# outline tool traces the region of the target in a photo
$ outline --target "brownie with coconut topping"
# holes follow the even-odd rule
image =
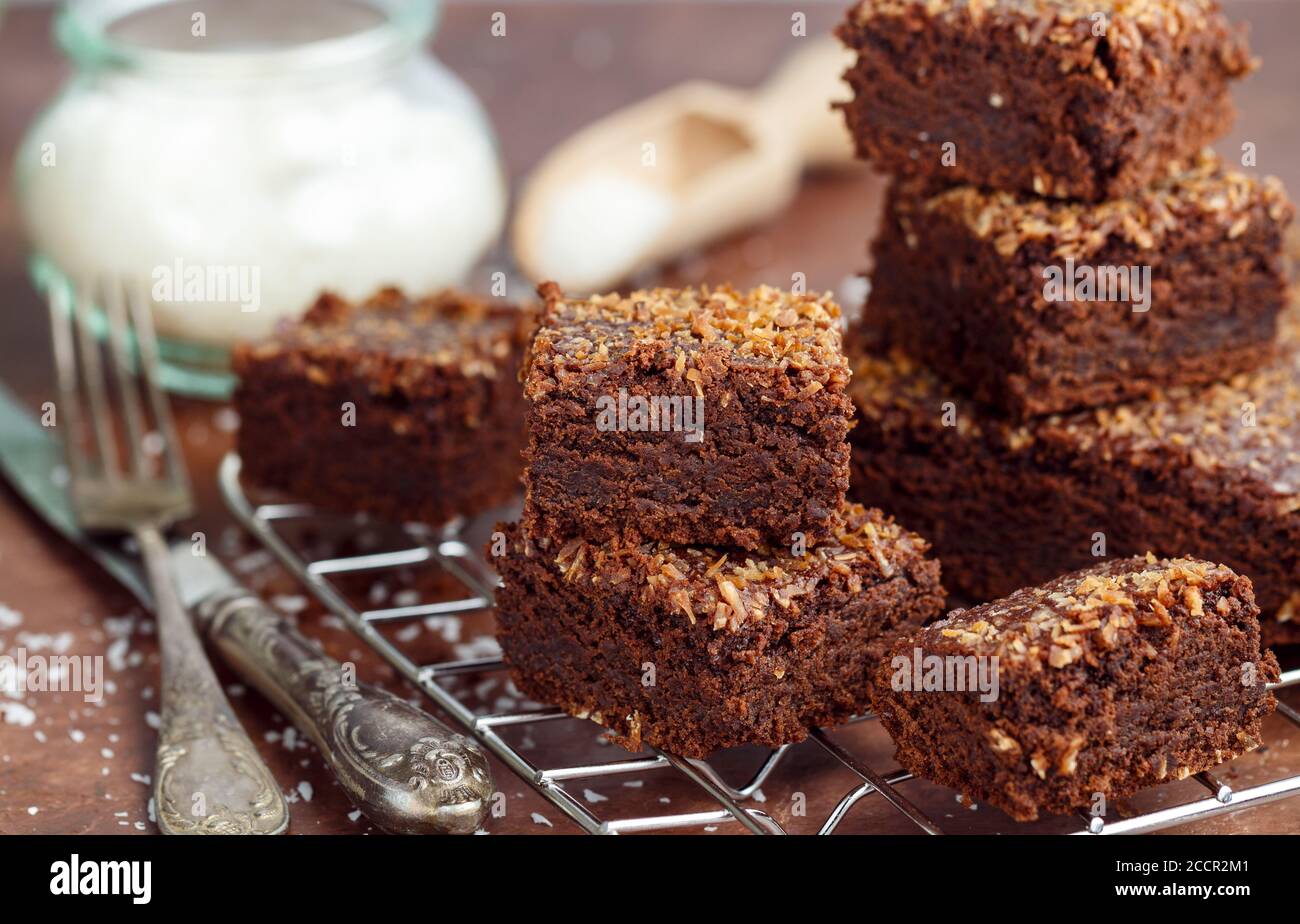
[[[848,480],[851,404],[845,392],[849,374],[841,343],[840,309],[828,296],[791,293],[764,286],[742,293],[728,287],[647,290],[573,300],[550,282],[540,288],[546,307],[523,374],[530,435],[525,457],[524,530],[562,542],[575,535],[594,541],[619,539],[744,547],[811,545],[834,537]]]
[[[840,723],[865,708],[867,677],[892,638],[941,614],[944,599],[938,563],[928,556],[928,544],[878,512],[851,505],[841,511],[841,526],[831,541],[792,556],[785,548],[744,551],[651,542],[572,540],[563,542],[531,535],[516,525],[501,526],[500,545],[488,548],[503,583],[497,594],[497,636],[517,687],[528,696],[604,725],[631,751],[648,744],[690,757],[704,757],[716,749],[745,744],[776,746],[804,739],[808,726]]]
[[[413,299],[394,289],[384,289],[359,304],[326,293],[298,320],[283,324],[271,338],[237,348],[233,366],[241,381],[233,401],[240,418],[238,445],[245,477],[258,486],[286,491],[295,498],[331,510],[368,513],[395,522],[418,521],[436,525],[502,504],[517,494],[524,436],[524,404],[517,376],[536,319],[533,311],[451,290]]]
[[[1243,31],[1231,26],[1215,0],[862,0],[851,8],[836,34],[858,57],[845,75],[854,95],[842,108],[859,153],[884,172],[1094,202],[1125,197],[1154,182],[1228,130],[1234,114],[1228,86],[1253,68]]]
[[[1160,387],[1211,382],[1254,368],[1268,358],[1287,291],[1282,244],[1294,211],[1279,182],[1228,169],[1206,150],[1191,169],[1120,200],[1090,206],[963,186],[936,192],[927,180],[896,180],[889,194],[881,233],[875,241],[871,292],[865,315],[887,339],[937,370],[962,390],[1016,418],[1103,405],[1140,397]]]
[[[1224,566],[1193,559],[1160,559],[1150,556],[1106,562],[968,610],[958,610],[894,644],[889,658],[873,675],[871,697],[876,714],[896,744],[899,763],[910,772],[1002,809],[1017,820],[1035,820],[1039,814],[1101,809],[1114,815],[1114,802],[1147,787],[1204,771],[1261,745],[1261,722],[1277,705],[1265,685],[1278,679],[1278,664],[1270,651],[1261,653],[1259,623],[1250,581]],[[971,681],[971,662],[996,673],[996,685],[979,686]]]
[[[927,535],[944,564],[945,583],[975,599],[992,599],[1089,563],[1094,555],[1187,554],[1221,561],[1253,580],[1269,642],[1300,640],[1300,401],[1300,322],[1290,309],[1281,318],[1277,358],[1258,370],[1207,386],[1166,388],[1148,399],[1112,407],[1048,416],[1020,424],[956,393],[932,371],[898,351],[879,350],[861,331],[855,343],[852,394],[860,416],[854,431],[853,499],[890,510],[904,525]]]

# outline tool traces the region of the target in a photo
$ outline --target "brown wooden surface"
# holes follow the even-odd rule
[[[0,627],[0,650],[54,643],[66,632],[72,654],[105,655],[119,637],[107,676],[115,687],[101,706],[85,705],[77,694],[32,694],[25,701],[37,717],[31,726],[0,723],[0,832],[132,833],[155,830],[147,817],[148,787],[137,780],[152,773],[154,740],[148,714],[157,710],[157,659],[151,621],[120,588],[42,526],[6,489],[0,487],[0,604],[23,615],[20,627]],[[434,48],[476,90],[493,118],[514,184],[551,145],[598,116],[688,77],[704,77],[749,86],[759,81],[779,58],[796,47],[789,29],[792,6],[778,5],[645,3],[454,5],[447,10]],[[787,215],[685,263],[671,277],[788,284],[792,272],[804,272],[813,288],[836,288],[861,268],[879,199],[879,180],[864,173],[811,179]],[[1253,21],[1253,46],[1267,66],[1237,91],[1241,119],[1220,150],[1232,154],[1246,139],[1257,143],[1260,166],[1300,190],[1300,134],[1294,97],[1300,69],[1290,43],[1300,20],[1300,5],[1277,0],[1232,3],[1233,15]],[[285,733],[286,721],[219,667],[241,718],[286,792],[293,794],[291,833],[371,831],[364,819],[350,819],[351,807],[312,747]],[[224,511],[213,486],[214,466],[230,444],[227,418],[217,405],[182,400],[177,411],[202,509],[193,527],[205,531],[218,554],[241,565],[245,578],[287,610],[297,611],[301,591],[273,566],[266,566]],[[11,189],[0,186],[0,378],[35,404],[50,395],[50,377],[44,313],[26,278]],[[8,178],[20,133],[65,77],[67,68],[49,42],[49,12],[18,8],[0,22],[0,174]],[[794,831],[809,831],[856,781],[812,745],[803,745],[771,780],[763,807]],[[707,809],[691,786],[660,772],[591,783],[601,817]],[[497,764],[508,813],[488,826],[493,833],[575,832],[551,806]],[[597,742],[594,725],[554,722],[528,743],[537,760],[616,759],[621,753]],[[355,661],[362,677],[394,685],[393,673],[332,621],[310,607],[297,615],[301,626],[338,659]],[[1293,746],[1283,724],[1272,723],[1268,749],[1223,773],[1235,786],[1300,770],[1300,734]],[[959,807],[948,792],[918,783],[908,790],[933,816],[959,830],[1014,829],[994,810]],[[1300,799],[1207,822],[1184,830],[1300,832]],[[865,799],[840,828],[845,831],[909,831],[890,810]],[[889,744],[872,731],[861,729],[840,733],[883,766],[889,766]],[[839,2],[793,6],[808,12],[810,35],[826,31],[841,11]],[[500,7],[508,13],[507,37],[491,37],[488,17]],[[446,647],[423,628],[409,644],[434,654]],[[740,752],[723,760],[738,775],[756,758]],[[1172,797],[1167,787],[1136,801],[1146,809]],[[801,792],[808,800],[807,816],[796,814]],[[503,690],[485,691],[488,706]]]

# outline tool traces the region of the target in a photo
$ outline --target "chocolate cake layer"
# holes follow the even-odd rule
[[[844,524],[833,541],[792,556],[787,550],[742,551],[647,542],[572,540],[560,543],[506,525],[500,555],[491,559],[504,581],[497,595],[497,634],[516,685],[528,696],[607,726],[631,751],[646,743],[689,757],[703,757],[716,749],[745,744],[779,745],[804,739],[808,725],[836,724],[863,710],[868,676],[892,637],[938,616],[944,605],[938,563],[927,556],[929,544],[875,511],[849,505],[840,515]]]
[[[237,348],[233,366],[241,381],[233,402],[241,418],[238,442],[245,477],[259,486],[284,490],[297,499],[342,512],[364,512],[395,522],[418,521],[436,525],[505,503],[519,491],[520,454],[524,444],[524,403],[517,375],[536,317],[531,311],[452,291],[414,300],[390,288],[359,304],[325,294],[300,320],[283,325],[270,339]]]

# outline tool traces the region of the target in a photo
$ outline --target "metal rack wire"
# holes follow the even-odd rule
[[[240,481],[240,459],[232,453],[222,461],[218,481],[225,501],[238,520],[321,603],[450,718],[583,830],[593,834],[648,832],[735,823],[757,834],[785,834],[785,828],[766,812],[749,803],[787,755],[790,745],[770,751],[749,779],[741,785],[730,784],[709,762],[684,758],[649,747],[649,755],[564,766],[537,766],[502,736],[503,729],[572,718],[556,707],[478,715],[447,688],[451,678],[505,671],[500,658],[475,658],[418,664],[377,629],[381,625],[436,616],[448,616],[490,609],[497,579],[462,538],[456,524],[434,533],[407,527],[410,546],[377,553],[315,558],[283,536],[283,524],[309,522],[321,515],[308,505],[292,503],[255,504],[246,496]],[[568,788],[577,781],[637,774],[649,771],[678,773],[693,783],[719,808],[706,811],[601,819]],[[1208,796],[1111,822],[1081,812],[1076,834],[1124,834],[1149,832],[1300,794],[1300,775],[1289,776],[1235,791],[1209,771],[1194,776]],[[875,794],[925,834],[943,834],[942,828],[899,790],[913,776],[902,769],[883,773],[817,727],[809,738],[857,779],[824,820],[817,833],[832,834],[859,801]],[[465,597],[412,606],[360,610],[335,583],[341,575],[382,572],[413,567],[440,567],[466,589]],[[1300,712],[1279,701],[1279,714],[1300,729]],[[1300,669],[1285,672],[1275,688],[1300,685]],[[869,714],[853,722],[875,721]]]

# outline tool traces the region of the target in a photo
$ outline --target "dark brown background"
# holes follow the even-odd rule
[[[789,28],[792,10],[807,11],[810,34],[825,33],[841,13],[842,4],[758,4],[626,3],[453,5],[446,11],[433,49],[477,91],[493,118],[514,187],[549,147],[592,119],[686,78],[707,78],[745,86],[758,83],[778,59],[796,47]],[[103,620],[133,615],[126,668],[106,672],[116,688],[101,707],[86,706],[77,695],[38,694],[26,699],[38,718],[31,727],[0,723],[0,832],[153,832],[146,810],[149,788],[130,776],[152,774],[154,738],[145,714],[156,709],[157,659],[150,621],[127,594],[52,535],[5,489],[0,487],[0,603],[23,614],[22,627],[0,630],[0,644],[16,648],[19,633],[73,633],[72,654],[104,655],[111,641]],[[794,271],[805,272],[812,288],[836,288],[863,267],[865,241],[873,233],[880,181],[866,173],[810,179],[794,206],[776,222],[726,242],[673,271],[672,277],[787,284]],[[1233,17],[1251,21],[1254,51],[1266,61],[1263,69],[1237,89],[1241,120],[1220,149],[1233,154],[1246,139],[1258,146],[1260,170],[1279,174],[1292,190],[1300,189],[1300,135],[1294,91],[1300,86],[1300,58],[1293,53],[1300,6],[1285,0],[1250,0],[1230,4]],[[0,378],[36,404],[51,388],[43,309],[27,280],[11,190],[0,183]],[[68,72],[50,40],[48,10],[12,9],[0,23],[0,167],[8,178],[17,139]],[[311,747],[286,740],[284,719],[237,685],[231,700],[286,792],[310,788],[312,797],[292,804],[292,833],[371,831],[364,819],[350,820],[351,807]],[[177,410],[202,508],[195,525],[215,539],[218,551],[251,567],[245,577],[291,610],[300,591],[273,567],[260,567],[215,495],[212,472],[231,440],[216,405],[182,400]],[[767,787],[764,807],[792,830],[809,831],[856,781],[811,745],[801,746]],[[641,787],[624,787],[622,778],[590,785],[609,800],[594,807],[602,817],[708,808],[688,784],[674,783],[661,771],[640,776]],[[490,823],[492,833],[575,831],[551,806],[498,765],[498,785],[507,797],[507,815]],[[1268,748],[1224,773],[1235,786],[1300,771],[1300,740],[1293,747],[1283,723],[1274,723]],[[950,792],[915,783],[907,792],[938,820],[957,830],[1016,829],[993,810],[959,807]],[[356,661],[363,677],[390,683],[393,674],[349,635],[310,608],[298,620],[334,657]],[[1300,832],[1300,799],[1199,824],[1190,831]],[[906,831],[890,811],[866,800],[841,825],[844,831]],[[595,742],[595,728],[585,723],[552,723],[579,727],[557,732],[568,754],[580,743],[589,758],[620,756]],[[863,730],[842,733],[881,767],[889,765],[889,743]],[[1137,806],[1148,808],[1200,794],[1191,782],[1140,797]],[[496,8],[508,13],[507,37],[490,37],[488,19]],[[808,817],[791,816],[796,792],[809,799]],[[540,734],[536,753],[544,755],[557,743]]]

